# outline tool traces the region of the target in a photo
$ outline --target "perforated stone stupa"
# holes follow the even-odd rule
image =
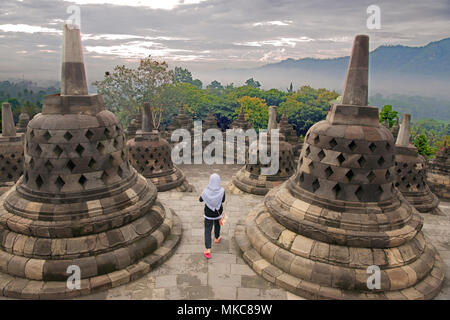
[[[17,132],[20,133],[25,133],[28,123],[30,120],[30,116],[26,112],[24,106],[19,116],[19,120],[17,126]]]
[[[259,157],[259,148],[252,149],[249,151],[255,153],[258,160],[256,164],[249,163],[249,158],[247,155],[245,166],[237,172],[229,186],[229,190],[234,193],[238,193],[245,192],[260,195],[265,195],[271,189],[280,185],[295,173],[295,165],[294,156],[291,145],[285,141],[285,137],[280,134],[279,145],[279,168],[276,174],[272,175],[264,175],[261,170],[270,167],[272,164],[262,164]],[[268,155],[272,152],[272,147],[270,135],[268,133],[267,142]],[[273,129],[272,125],[268,125],[268,130]],[[269,124],[272,122],[269,118]]]
[[[431,191],[426,182],[426,161],[424,157],[418,154],[418,150],[410,141],[410,120],[411,116],[405,113],[403,116],[399,134],[396,142],[395,175],[396,179],[395,186],[401,192],[408,202],[416,208],[420,213],[443,214],[438,207],[439,201],[437,197]]]
[[[171,157],[171,149],[169,144],[166,139],[161,138],[159,132],[154,129],[151,109],[149,103],[144,103],[144,112],[143,116],[142,129],[137,132],[136,137],[127,141],[127,148],[131,163],[136,170],[156,185],[158,191],[165,191],[173,189],[184,192],[186,191],[190,192],[194,189],[189,185],[183,172],[173,164]]]
[[[424,237],[422,231],[423,220],[414,208],[406,202],[394,185],[395,173],[395,147],[392,133],[379,123],[378,108],[367,106],[369,43],[368,36],[356,36],[347,74],[342,104],[333,104],[325,120],[315,124],[307,133],[296,174],[285,183],[267,194],[264,203],[250,212],[245,223],[237,226],[235,237],[244,259],[255,271],[267,280],[296,294],[310,299],[431,299],[439,292],[444,276],[443,263],[433,247]],[[370,268],[379,268],[380,287],[367,285],[369,278],[373,273]]]
[[[24,149],[23,140],[23,133],[17,133],[14,124],[11,106],[9,103],[2,103],[2,133],[0,136],[0,195],[2,194],[12,187],[22,174],[23,172],[23,147]]]
[[[443,144],[445,145],[436,153],[436,158],[430,162],[429,167],[427,171],[427,181],[430,188],[438,197],[448,201],[450,201],[450,148],[447,144]]]
[[[157,189],[130,166],[127,156],[123,131],[117,117],[105,109],[101,95],[88,95],[81,41],[80,29],[65,25],[64,30],[62,77],[62,93],[45,97],[42,112],[29,122],[26,135],[25,160],[24,174],[13,188],[0,197],[0,293],[10,298],[51,299],[72,297],[108,289],[137,279],[167,259],[178,243],[182,233],[179,219],[171,210],[157,200]],[[81,278],[80,287],[67,285],[69,275],[78,275],[77,268]]]

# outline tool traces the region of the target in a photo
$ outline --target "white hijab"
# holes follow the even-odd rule
[[[210,176],[210,180],[208,185],[203,191],[201,196],[205,203],[207,207],[213,211],[219,210],[221,206],[224,193],[224,188],[221,187],[220,182],[220,176],[215,173]]]

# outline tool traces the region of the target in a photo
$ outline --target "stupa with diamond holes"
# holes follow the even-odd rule
[[[189,192],[193,191],[192,186],[188,183],[184,174],[181,170],[174,165],[171,159],[171,149],[169,144],[166,139],[161,138],[159,132],[153,128],[153,123],[151,109],[149,104],[145,103],[143,108],[144,112],[142,125],[142,129],[137,132],[136,137],[127,141],[127,148],[131,163],[136,170],[146,178],[150,180],[157,187],[158,191],[165,191],[173,189],[184,192]]]
[[[181,223],[175,214],[158,200],[156,187],[135,171],[129,163],[125,147],[125,139],[122,128],[116,116],[105,109],[101,95],[88,95],[81,43],[80,29],[65,25],[63,35],[62,93],[45,97],[42,112],[34,117],[27,125],[24,174],[12,189],[0,197],[0,293],[7,297],[37,299],[52,299],[73,297],[108,289],[137,279],[167,259],[181,238]],[[81,279],[80,288],[69,289],[66,281],[73,273],[67,273],[69,266],[79,266]]]
[[[448,145],[444,142],[444,146],[437,152],[434,160],[430,161],[429,166],[427,172],[427,181],[430,188],[438,197],[448,201],[450,201],[450,149]]]
[[[245,192],[258,195],[265,195],[271,189],[280,185],[295,173],[295,165],[294,156],[291,145],[285,141],[285,137],[280,134],[279,141],[279,167],[277,173],[273,175],[264,175],[261,168],[269,168],[272,164],[262,164],[259,155],[259,147],[251,148],[249,152],[256,155],[257,163],[253,164],[249,163],[252,155],[246,156],[246,163],[244,167],[237,172],[229,186],[229,190],[233,193],[238,193]],[[270,132],[269,130],[267,137],[267,146],[262,150],[268,150],[267,154],[271,154],[272,150]],[[272,116],[276,113],[269,113],[271,116],[269,119],[269,129],[273,128],[270,125]],[[257,141],[256,143],[258,147],[259,141]]]
[[[295,156],[299,156],[301,151],[302,145],[302,144],[299,140],[299,138],[295,130],[291,124],[289,124],[288,120],[285,109],[278,125],[279,126],[280,134],[282,134],[286,137],[286,141],[291,144]]]
[[[369,42],[368,36],[357,36],[355,40],[346,79],[342,103],[332,105],[326,119],[312,126],[306,136],[296,174],[281,186],[270,191],[262,204],[250,212],[245,223],[239,223],[234,234],[244,259],[256,272],[267,280],[296,294],[310,299],[431,299],[439,292],[444,276],[443,264],[438,254],[421,232],[423,221],[419,214],[404,198],[394,186],[395,172],[395,147],[392,133],[379,123],[378,108],[367,106]],[[380,289],[368,289],[367,281],[373,273],[368,267],[374,265],[380,267]]]
[[[16,133],[11,107],[9,103],[2,103],[2,132],[0,135],[0,195],[2,194],[12,187],[22,174],[23,172],[23,147],[24,149],[23,140],[23,133]]]
[[[26,112],[24,106],[19,116],[19,120],[16,128],[18,133],[25,133],[28,123],[30,120],[30,116]]]
[[[410,141],[410,120],[411,116],[408,114],[403,114],[402,122],[400,129],[395,148],[396,152],[395,165],[395,178],[396,176],[395,186],[403,195],[409,203],[415,207],[420,213],[443,214],[439,208],[439,201],[437,196],[432,193],[426,182],[426,161],[424,157],[418,154],[418,150]]]

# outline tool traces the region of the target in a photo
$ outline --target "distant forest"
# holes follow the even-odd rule
[[[222,85],[218,80],[204,86],[200,80],[192,78],[192,74],[187,69],[177,68],[166,72],[171,75],[169,80],[154,93],[155,99],[150,99],[154,106],[160,106],[162,113],[161,125],[163,129],[170,125],[173,118],[182,107],[193,119],[204,119],[209,111],[213,112],[221,129],[226,129],[237,116],[242,107],[249,122],[257,129],[266,128],[268,115],[267,110],[270,105],[277,105],[280,118],[283,111],[301,138],[313,124],[324,119],[330,103],[339,99],[336,92],[323,89],[315,89],[308,86],[293,89],[292,84],[284,90],[272,89],[263,91],[261,83],[252,78],[247,80],[245,85],[236,87],[232,84]],[[429,97],[397,95],[387,96],[377,94],[369,98],[369,103],[382,109],[385,105],[390,105],[395,118],[391,117],[391,121],[405,113],[410,113],[412,117],[412,135],[414,139],[421,135],[426,136],[428,144],[432,148],[429,155],[434,154],[442,144],[443,139],[447,139],[450,134],[450,101],[444,101]],[[22,81],[18,82],[2,81],[0,85],[0,103],[8,102],[12,105],[13,113],[16,123],[23,107],[31,117],[41,111],[43,99],[46,95],[58,93],[60,88],[54,87],[41,87],[30,81]],[[105,86],[106,81],[113,73],[100,82],[96,83],[99,93],[103,93],[107,107],[119,117],[125,127],[134,116],[142,102],[133,91],[128,97],[121,92],[112,92],[109,86]],[[122,79],[116,79],[115,89],[119,87]]]

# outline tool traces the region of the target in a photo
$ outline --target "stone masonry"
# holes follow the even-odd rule
[[[299,161],[297,173],[281,186],[272,190],[266,195],[264,203],[250,211],[245,223],[236,226],[235,237],[244,259],[254,271],[268,281],[306,299],[430,299],[438,294],[444,279],[444,266],[439,255],[422,233],[423,219],[394,186],[395,174],[394,170],[395,148],[393,136],[379,121],[378,108],[367,106],[369,45],[369,37],[359,35],[355,39],[346,78],[342,104],[333,104],[325,120],[317,123],[308,131]],[[368,288],[368,267],[376,265],[380,272],[380,288]]]

